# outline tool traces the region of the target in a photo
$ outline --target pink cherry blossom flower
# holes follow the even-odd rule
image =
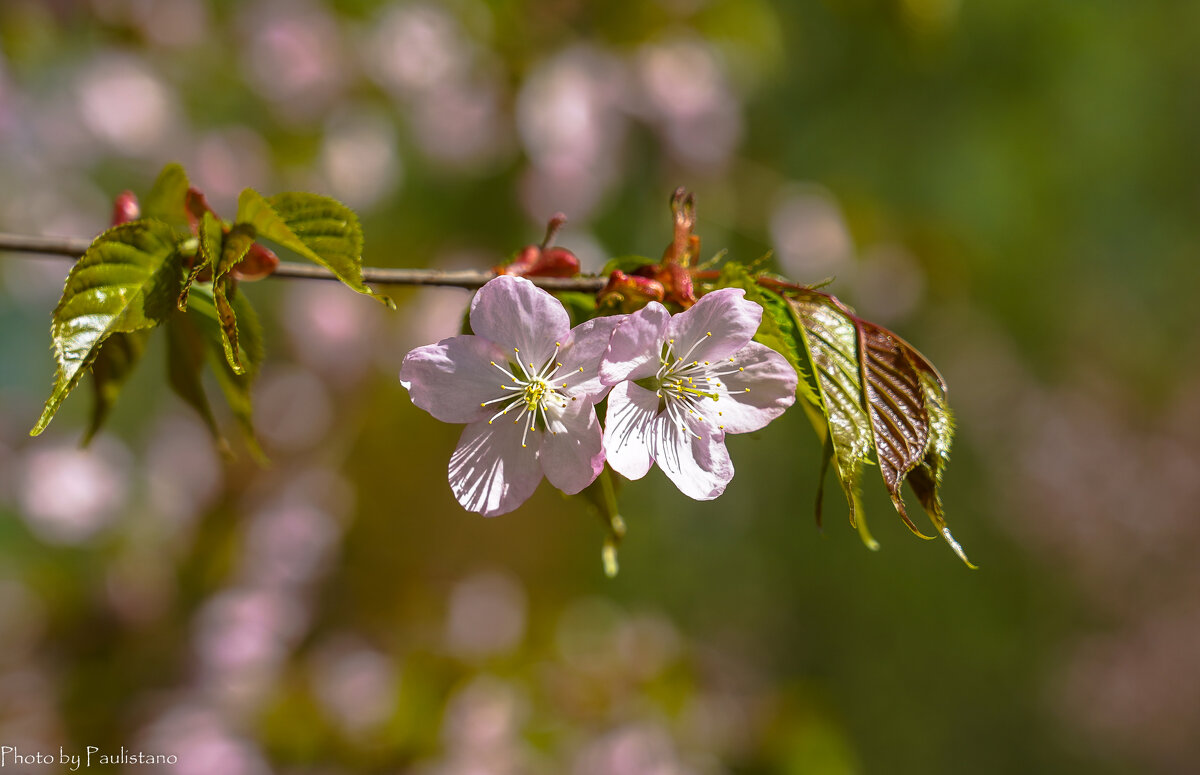
[[[562,303],[524,278],[501,275],[480,288],[471,305],[470,322],[474,335],[453,337],[410,351],[401,365],[400,380],[415,404],[443,422],[467,423],[449,465],[449,482],[461,506],[489,517],[509,512],[529,498],[545,475],[556,488],[573,495],[594,481],[603,466],[602,432],[594,407],[610,389],[598,379],[598,366],[620,317],[600,317],[572,328]]]
[[[689,310],[672,317],[664,306],[655,302],[628,316],[615,331],[600,368],[601,383],[614,386],[609,396],[603,443],[610,467],[630,480],[643,477],[655,462],[683,494],[701,501],[720,496],[735,472],[725,446],[725,434],[756,431],[784,412],[794,402],[798,374],[778,352],[751,340],[761,323],[763,307],[744,298],[744,290],[730,288],[707,293]]]

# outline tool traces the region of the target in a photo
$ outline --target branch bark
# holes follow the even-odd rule
[[[363,279],[369,283],[383,285],[406,285],[452,287],[476,289],[496,276],[494,272],[482,270],[467,270],[449,271],[426,269],[363,267]],[[92,241],[84,239],[20,235],[0,233],[0,252],[25,253],[57,256],[67,258],[78,258],[87,250]],[[574,278],[528,278],[536,285],[547,290],[597,292],[607,283],[604,277],[581,276]],[[319,266],[281,261],[272,276],[304,279],[337,280],[331,272]]]

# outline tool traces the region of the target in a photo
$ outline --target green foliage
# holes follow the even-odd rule
[[[45,429],[66,397],[96,360],[105,341],[117,333],[129,333],[154,327],[165,321],[178,298],[180,277],[175,254],[175,237],[169,226],[157,221],[142,220],[119,225],[101,234],[69,273],[61,299],[53,313],[52,336],[57,367],[55,383],[42,415],[30,434],[36,436]],[[112,387],[120,382],[106,380],[107,403],[116,397]]]
[[[150,334],[149,328],[127,333],[120,332],[112,334],[100,348],[91,369],[94,398],[92,415],[83,440],[84,445],[88,444],[103,425],[119,393],[143,354]]]
[[[954,424],[945,401],[945,387],[939,374],[919,352],[890,331],[854,315],[837,298],[809,289],[795,288],[785,296],[799,324],[813,364],[828,429],[821,474],[831,460],[849,504],[851,521],[869,547],[878,548],[867,527],[859,492],[863,466],[874,456],[897,513],[916,535],[926,538],[909,519],[900,489],[907,479],[940,534],[969,567],[973,567],[946,525],[937,491],[948,454]]]
[[[254,241],[254,228],[246,224],[239,224],[227,235],[222,235],[219,225],[210,213],[205,213],[202,226],[201,253],[205,253],[204,245],[209,242],[212,267],[212,294],[220,325],[221,340],[225,358],[235,374],[242,375],[246,370],[242,363],[239,351],[238,320],[229,298],[233,288],[233,278],[228,274],[244,257]]]
[[[203,368],[207,361],[254,458],[266,460],[253,432],[251,390],[265,353],[261,332],[253,307],[237,285],[232,271],[242,262],[260,234],[333,271],[346,285],[391,305],[390,299],[377,295],[363,283],[361,267],[362,233],[355,213],[334,200],[313,194],[285,193],[265,199],[250,189],[242,193],[237,221],[229,226],[207,208],[202,195],[191,189],[185,170],[176,163],[165,166],[142,204],[144,218],[117,226],[100,235],[71,271],[53,316],[52,335],[57,367],[55,383],[43,413],[30,434],[40,434],[85,373],[92,372],[96,397],[85,443],[101,428],[127,379],[146,348],[151,328],[167,327],[167,378],[172,390],[201,416],[223,453],[230,449],[221,433],[203,385]],[[189,216],[189,198],[199,204]],[[586,315],[582,300],[574,303]]]
[[[239,197],[237,221],[254,227],[258,234],[333,272],[346,285],[359,292],[376,298],[394,309],[394,304],[388,297],[377,294],[364,283],[362,276],[362,255],[363,235],[358,219],[352,210],[331,198],[307,193],[289,192],[265,198],[252,189],[245,189]]]
[[[857,527],[865,543],[873,549],[878,547],[867,529],[865,518],[861,511],[859,490],[863,465],[870,462],[873,443],[870,423],[864,403],[857,357],[857,333],[854,325],[846,316],[823,301],[818,295],[802,299],[789,297],[788,301],[803,333],[804,345],[813,364],[827,430],[826,454],[832,456],[835,473],[849,504],[851,524]]]
[[[236,293],[229,301],[230,308],[237,321],[241,350],[242,372],[236,371],[227,357],[224,345],[223,321],[211,289],[200,285],[194,291],[187,312],[187,324],[198,335],[187,342],[189,349],[180,355],[190,359],[186,367],[197,375],[194,379],[202,399],[203,391],[198,375],[204,355],[212,369],[217,383],[242,433],[243,438],[252,456],[262,463],[266,458],[257,441],[253,426],[252,385],[258,374],[265,352],[261,329],[255,311],[243,293]],[[173,378],[172,383],[177,393],[204,415],[196,400],[175,386]],[[205,397],[201,405],[208,405]]]
[[[946,404],[944,383],[936,370],[916,349],[886,329],[858,317],[833,296],[768,275],[754,275],[742,265],[731,262],[724,265],[716,286],[744,288],[747,298],[764,307],[763,321],[754,339],[781,353],[798,372],[797,396],[824,446],[815,507],[820,522],[825,474],[831,465],[849,505],[849,517],[867,547],[878,549],[863,515],[860,492],[863,468],[876,462],[899,516],[916,535],[926,538],[909,519],[900,489],[907,480],[938,531],[967,565],[972,565],[946,527],[938,490],[948,455],[954,425]]]
[[[627,255],[612,258],[607,261],[601,270],[600,274],[606,276],[617,270],[627,273],[631,273],[643,267],[649,266],[653,266],[659,263],[657,259],[653,259],[648,257],[637,255]]]
[[[189,231],[189,221],[186,205],[187,193],[190,185],[187,175],[182,166],[176,163],[172,163],[165,166],[141,204],[143,218],[165,222],[177,230],[185,232]]]
[[[189,310],[173,312],[166,325],[167,343],[167,369],[168,383],[175,394],[198,413],[213,437],[222,454],[229,455],[229,446],[219,428],[203,386],[202,373],[209,346],[194,318],[195,312]]]

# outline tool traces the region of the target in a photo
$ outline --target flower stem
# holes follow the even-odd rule
[[[619,569],[617,549],[626,532],[625,522],[620,515],[612,471],[606,463],[598,478],[600,493],[601,518],[608,532],[602,548],[602,560],[606,576],[613,579],[618,573]]]

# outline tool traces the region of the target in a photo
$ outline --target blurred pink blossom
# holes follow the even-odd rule
[[[123,446],[111,438],[101,437],[85,450],[68,444],[30,446],[22,462],[18,497],[21,515],[33,533],[48,543],[75,544],[87,541],[112,524],[127,504],[129,484],[129,455]]]
[[[328,122],[320,153],[320,167],[334,196],[361,213],[367,212],[396,190],[402,180],[403,166],[396,150],[397,143],[396,130],[391,120],[380,113],[360,110],[338,115]]]
[[[854,252],[854,245],[840,208],[833,196],[825,189],[811,185],[797,185],[783,190],[770,216],[769,228],[776,257],[783,271],[791,278],[802,283],[814,283],[840,271]]]
[[[475,54],[475,48],[462,30],[457,19],[444,7],[433,3],[407,2],[388,5],[372,26],[366,49],[368,61],[367,72],[397,97],[406,98],[435,92],[447,84],[464,81],[470,72]]]
[[[280,668],[307,623],[307,612],[297,599],[284,593],[246,588],[233,588],[220,593],[205,603],[193,623],[193,640],[199,663],[198,685],[207,696],[239,707],[255,707],[273,684]]]
[[[484,572],[469,577],[456,584],[451,593],[446,620],[446,644],[452,654],[469,658],[477,658],[510,652],[519,646],[524,636],[527,612],[527,602],[525,592],[518,579],[510,574]]]
[[[716,51],[701,38],[680,38],[646,45],[638,53],[636,65],[644,102],[636,107],[661,133],[667,150],[685,165],[700,169],[716,169],[722,167],[735,151],[742,134],[741,103],[728,82],[722,61]]]
[[[194,142],[194,162],[188,166],[188,172],[195,185],[204,192],[214,210],[231,218],[236,209],[237,197],[244,188],[262,188],[271,181],[271,148],[257,132],[245,126],[230,126],[204,133]]]
[[[341,387],[352,385],[364,376],[370,365],[372,354],[388,316],[379,305],[370,303],[336,283],[297,283],[285,288],[283,320],[293,349],[301,362],[320,373],[332,383]]]
[[[90,63],[78,76],[76,90],[82,121],[96,137],[110,145],[117,152],[131,156],[160,156],[165,149],[164,145],[178,129],[180,122],[179,111],[174,94],[154,70],[137,59],[127,55],[103,54]]]
[[[624,104],[627,81],[626,67],[618,57],[596,48],[578,45],[543,61],[525,79],[517,98],[517,128],[531,165],[521,183],[522,201],[531,217],[556,210],[567,212],[575,219],[585,219],[614,181],[621,166],[622,151],[628,122]]]
[[[309,122],[321,116],[335,99],[340,96],[352,76],[347,67],[351,59],[345,55],[342,34],[337,21],[322,5],[311,1],[259,0],[240,9],[244,41],[240,48],[249,81],[264,97],[273,102],[279,115],[288,120]]]
[[[315,652],[310,662],[310,676],[315,692],[329,715],[350,733],[368,732],[386,723],[395,710],[398,690],[396,670],[391,660],[385,655],[350,636],[339,636],[324,642]]]
[[[311,372],[301,368],[280,366],[266,371],[261,378],[256,392],[255,413],[256,428],[263,440],[272,448],[283,451],[296,452],[310,448],[324,439],[334,420],[334,408],[331,395],[322,380]]]
[[[272,771],[262,753],[248,737],[232,730],[227,719],[218,711],[201,704],[186,701],[167,709],[137,735],[137,746],[142,751],[170,753],[178,757],[178,763],[161,769],[174,775],[271,775]]]

